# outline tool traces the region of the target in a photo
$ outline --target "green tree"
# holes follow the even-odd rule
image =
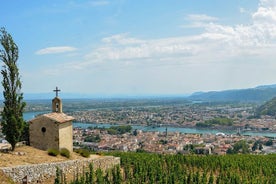
[[[273,144],[273,142],[271,138],[270,141],[269,139],[266,143],[265,141],[265,146],[272,146]]]
[[[17,66],[18,54],[18,48],[13,40],[11,35],[7,33],[5,29],[1,27],[0,34],[0,40],[3,50],[0,50],[0,59],[4,63],[3,67],[1,71],[3,78],[2,84],[4,89],[3,93],[4,99],[4,108],[2,114],[2,133],[6,136],[6,140],[10,143],[12,147],[12,151],[14,150],[16,143],[20,141],[24,129],[25,123],[23,119],[23,111],[26,104],[23,101],[23,94],[21,91],[21,82],[19,74],[19,70]]]
[[[263,148],[262,144],[259,144],[259,150],[262,150]]]
[[[236,150],[234,151],[238,153],[239,152],[244,154],[249,153],[249,146],[245,140],[241,140],[237,142],[236,142],[233,147],[233,149]]]
[[[257,141],[253,144],[252,149],[252,151],[256,151],[254,150],[258,149],[258,142]]]
[[[95,142],[96,143],[101,141],[101,139],[99,135],[91,135],[89,136],[88,136],[84,138],[84,142]]]
[[[235,154],[239,153],[248,154],[249,152],[249,147],[248,143],[244,140],[241,140],[237,142],[233,145],[233,148],[229,148],[227,151],[227,154]],[[255,149],[254,147],[253,145],[253,149]],[[257,145],[256,148],[257,150]]]

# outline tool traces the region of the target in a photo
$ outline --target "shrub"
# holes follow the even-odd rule
[[[66,157],[66,158],[70,158],[70,151],[69,150],[65,148],[61,148],[60,151],[60,155]]]
[[[84,149],[83,149],[80,154],[81,154],[81,156],[88,158],[90,156],[90,152],[88,150]]]
[[[103,156],[104,156],[104,153],[102,152],[96,152],[96,155]]]
[[[90,152],[88,150],[84,149],[79,149],[74,152],[81,154],[80,155],[87,158],[90,156]]]
[[[48,155],[55,156],[56,156],[60,153],[59,152],[58,150],[53,148],[50,148],[48,150],[47,149]]]
[[[74,152],[79,154],[81,149],[74,149]]]

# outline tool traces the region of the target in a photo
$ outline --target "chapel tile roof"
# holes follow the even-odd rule
[[[46,117],[52,120],[60,123],[64,123],[69,121],[73,121],[74,119],[74,117],[66,115],[67,114],[61,113],[54,112],[50,113],[41,115],[45,117]]]

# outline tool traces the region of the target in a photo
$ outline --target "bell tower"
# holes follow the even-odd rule
[[[52,90],[56,93],[56,97],[52,100],[52,112],[61,113],[62,113],[62,102],[60,98],[58,96],[58,92],[62,91],[60,90],[57,86],[55,90]]]

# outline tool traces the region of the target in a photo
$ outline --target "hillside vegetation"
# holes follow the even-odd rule
[[[207,120],[205,122],[201,122],[195,124],[197,125],[195,126],[203,128],[215,126],[217,125],[222,126],[232,126],[233,124],[233,120],[228,118],[213,118],[215,119]]]
[[[266,115],[275,116],[276,114],[276,97],[273,98],[262,105],[258,108],[257,107],[256,114],[257,115]]]

